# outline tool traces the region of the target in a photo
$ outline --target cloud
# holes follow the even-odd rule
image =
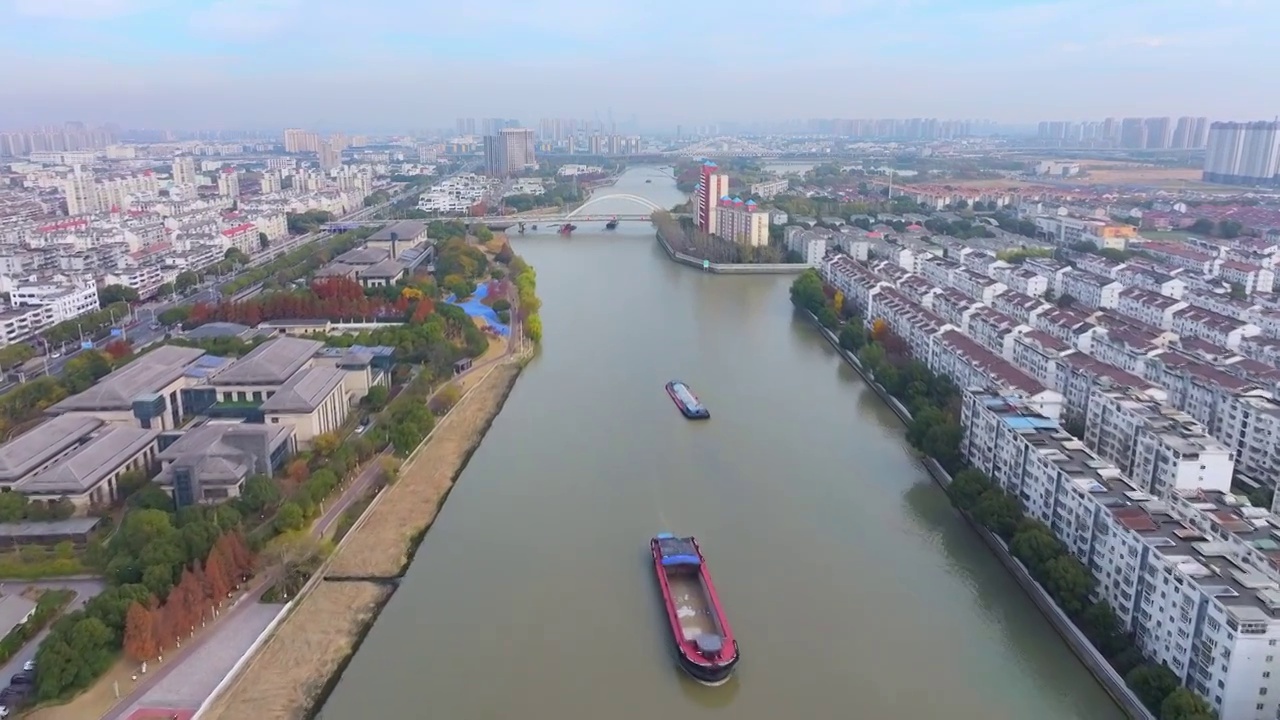
[[[211,32],[220,33],[230,40],[254,39],[268,36],[281,29],[292,21],[301,19],[301,0],[219,0],[208,7],[196,10],[191,17],[191,23],[196,32]]]
[[[26,16],[70,20],[99,20],[119,17],[136,13],[153,4],[145,0],[13,0],[13,8],[16,13]]]

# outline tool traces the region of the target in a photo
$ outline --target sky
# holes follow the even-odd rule
[[[712,122],[845,117],[987,118],[1010,123],[1131,116],[1204,115],[1216,120],[1267,120],[1280,112],[1280,59],[1269,42],[1280,23],[1279,0],[416,0],[0,0],[0,127],[25,127],[73,119],[132,127],[271,129],[289,126],[381,132],[452,126],[457,117],[510,117],[532,126],[542,117],[629,119],[650,130]]]

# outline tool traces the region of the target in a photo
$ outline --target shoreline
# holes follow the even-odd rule
[[[965,523],[976,533],[1073,653],[1116,704],[1121,711],[1133,720],[1156,720],[1115,670],[1037,582],[1000,539],[963,512],[956,510]],[[797,310],[813,325],[844,362],[854,369],[862,380],[894,413],[905,427],[914,419],[905,406],[885,390],[862,366],[856,357],[839,345],[838,336],[823,326],[811,312]],[[952,478],[941,465],[928,456],[920,456],[920,461],[933,481],[950,497],[950,485]]]
[[[659,230],[655,235],[657,240],[668,256],[675,263],[718,274],[799,274],[810,268],[808,264],[800,263],[772,264],[728,264],[706,263],[701,259],[676,251],[663,236]]]
[[[513,356],[497,362],[466,394],[404,463],[399,478],[380,493],[315,576],[311,590],[298,594],[291,612],[248,665],[260,664],[273,670],[268,673],[243,672],[199,717],[209,720],[230,720],[248,717],[301,720],[314,718],[320,711],[407,570],[456,483],[507,400],[523,368],[523,359]]]

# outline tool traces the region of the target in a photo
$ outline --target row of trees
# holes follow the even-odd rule
[[[254,571],[254,557],[241,536],[235,533],[227,533],[220,536],[203,563],[198,560],[182,571],[181,579],[162,602],[153,594],[144,601],[132,600],[126,613],[122,644],[125,653],[134,660],[144,662],[156,659],[168,648],[173,647],[217,614],[222,605]]]
[[[823,284],[816,271],[806,271],[791,286],[791,300],[798,308],[813,313],[825,327],[836,332],[840,347],[856,353],[862,366],[888,392],[903,403],[912,416],[906,436],[916,449],[938,461],[955,478],[948,490],[954,505],[1004,541],[1012,553],[1124,678],[1142,702],[1163,720],[1208,720],[1214,716],[1204,699],[1180,686],[1178,679],[1166,666],[1146,662],[1134,641],[1123,634],[1118,620],[1108,603],[1091,601],[1096,582],[1087,568],[1079,562],[1042,522],[1025,516],[1018,502],[980,472],[968,467],[961,451],[960,392],[953,382],[910,357],[908,345],[879,318],[869,326],[839,292]]]
[[[694,227],[690,219],[684,218],[678,220],[665,210],[653,213],[653,220],[660,235],[675,251],[717,264],[775,264],[784,262],[785,254],[782,248],[776,245],[750,246],[729,241],[703,232]]]
[[[1124,635],[1119,620],[1107,602],[1091,600],[1097,582],[1088,568],[1077,560],[1043,522],[1025,516],[1018,502],[980,471],[970,468],[956,473],[949,489],[953,504],[1003,540],[1013,554],[1121,676],[1145,706],[1163,720],[1210,720],[1215,717],[1209,704],[1201,697],[1181,685],[1178,677],[1167,666],[1146,661],[1133,639]]]
[[[106,306],[97,311],[59,323],[44,331],[41,335],[50,345],[58,345],[63,343],[78,342],[82,339],[95,340],[107,336],[111,328],[122,322],[129,316],[130,310],[128,303],[118,302]]]
[[[284,287],[297,280],[308,277],[335,257],[352,249],[378,229],[369,227],[338,234],[325,241],[314,243],[295,249],[272,261],[261,266],[245,270],[233,279],[221,285],[220,290],[224,295],[231,295],[259,283],[276,287]]]
[[[517,315],[522,325],[525,336],[535,343],[540,342],[542,335],[542,330],[539,312],[541,305],[536,293],[536,275],[532,267],[517,255],[509,261],[510,278],[517,291]],[[494,310],[500,310],[495,301]],[[508,245],[504,250],[510,250]]]
[[[68,361],[61,376],[45,376],[22,383],[0,396],[0,437],[6,438],[16,430],[23,429],[32,421],[40,417],[47,408],[67,397],[89,388],[95,382],[109,373],[114,367],[112,359],[104,353],[95,350],[80,353]]]
[[[300,213],[288,213],[286,217],[289,233],[294,234],[304,234],[316,231],[324,224],[333,220],[333,214],[327,211],[317,210],[310,210]]]
[[[240,301],[224,301],[218,304],[200,303],[194,304],[184,324],[189,328],[216,321],[232,322],[253,326],[265,321],[283,319],[326,319],[334,321],[370,321],[406,315],[408,300],[399,309],[381,297],[368,297],[360,283],[346,277],[331,277],[317,280],[306,289],[265,293]]]
[[[103,570],[108,589],[56,622],[37,652],[36,696],[42,700],[65,698],[89,686],[109,668],[124,645],[129,608],[135,603],[148,607],[171,605],[172,628],[190,627],[194,603],[186,601],[192,584],[186,577],[213,562],[229,569],[237,577],[247,577],[253,567],[252,555],[239,532],[241,514],[229,505],[218,507],[190,507],[174,513],[157,506],[172,509],[172,500],[160,489],[150,485],[134,495],[130,502],[135,504],[105,547],[92,543],[86,559]],[[221,558],[211,561],[216,547]],[[185,582],[185,589],[174,590]]]

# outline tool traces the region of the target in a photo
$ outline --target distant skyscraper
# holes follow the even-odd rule
[[[284,148],[287,153],[318,152],[320,143],[319,136],[315,133],[300,129],[293,128],[284,130]]]
[[[1171,118],[1167,117],[1156,117],[1145,119],[1146,136],[1145,149],[1166,149],[1170,147],[1170,142],[1173,130]]]
[[[458,135],[474,135],[476,130],[476,123],[474,118],[458,118],[457,120],[456,131]]]
[[[218,176],[218,194],[223,197],[238,198],[240,195],[238,175],[233,167],[226,167]]]
[[[1147,141],[1147,130],[1145,120],[1141,118],[1124,118],[1121,123],[1120,136],[1120,147],[1130,149],[1141,149],[1146,147]]]
[[[1209,130],[1203,179],[1208,182],[1242,185],[1280,186],[1280,122],[1218,122],[1211,125]]]
[[[534,130],[525,128],[502,128],[485,137],[485,149],[486,171],[489,175],[496,177],[508,177],[526,168],[536,166]]]
[[[340,148],[335,146],[334,142],[331,140],[322,143],[319,149],[319,163],[320,169],[326,171],[340,166],[342,161]]]

